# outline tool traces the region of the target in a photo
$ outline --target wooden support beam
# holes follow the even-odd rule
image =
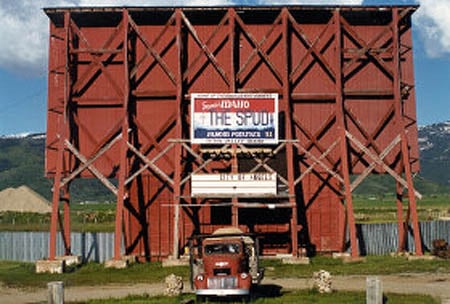
[[[405,223],[403,219],[403,186],[398,182],[396,182],[396,195],[397,217],[398,239],[398,247],[397,251],[402,253],[405,249],[406,237],[407,236],[405,232]]]
[[[356,257],[359,255],[356,234],[356,229],[353,210],[352,192],[350,186],[350,172],[348,154],[348,145],[346,135],[345,109],[343,89],[342,60],[342,29],[341,20],[342,20],[340,11],[334,11],[335,35],[335,44],[337,69],[339,72],[336,76],[336,117],[340,139],[341,159],[341,172],[344,181],[343,185],[344,189],[347,218],[350,239],[351,253],[351,257]]]
[[[346,136],[360,149],[373,160],[376,164],[381,166],[398,182],[404,187],[409,189],[410,186],[406,180],[404,179],[391,168],[386,164],[385,164],[379,156],[373,153],[368,149],[355,137],[347,131],[346,132]],[[422,195],[416,190],[412,187],[411,191],[420,199],[422,198]]]
[[[166,63],[161,56],[155,49],[157,43],[161,37],[161,35],[156,38],[152,44],[150,44],[146,37],[142,34],[139,28],[132,18],[129,15],[129,24],[136,34],[138,38],[144,45],[146,49],[146,52],[130,73],[131,78],[135,76],[141,63],[148,57],[151,56],[153,57],[156,63],[158,63],[164,72],[168,77],[175,86],[177,82],[176,77],[172,72]],[[165,33],[167,26],[166,26],[161,33]]]
[[[305,153],[307,157],[312,159],[313,163],[309,165],[307,169],[295,180],[295,184],[297,184],[308,174],[312,171],[317,164],[321,166],[324,169],[332,176],[338,180],[342,183],[344,182],[344,181],[340,175],[331,169],[322,161],[336,146],[339,143],[340,139],[339,137],[338,139],[334,141],[324,153],[323,153],[318,157],[315,156],[298,143],[294,145],[302,152]]]
[[[282,109],[285,114],[285,134],[287,142],[286,145],[287,180],[289,200],[291,207],[291,220],[290,224],[292,255],[294,257],[298,257],[299,253],[299,242],[298,235],[299,231],[298,218],[298,208],[296,194],[294,160],[294,148],[292,140],[293,136],[292,117],[293,117],[290,99],[291,88],[290,87],[290,73],[289,69],[290,65],[289,57],[291,45],[289,35],[290,29],[289,16],[289,12],[287,8],[283,8],[281,13],[282,19],[282,34],[283,38],[282,42],[284,63],[285,69],[282,76],[283,90]]]
[[[157,166],[156,167],[155,163],[158,159],[164,155],[171,149],[175,146],[176,147],[177,145],[173,143],[169,145],[160,153],[152,160],[149,159],[135,147],[127,141],[128,148],[142,160],[146,165],[142,167],[126,180],[126,184],[130,183],[134,178],[145,170],[149,167],[161,178],[166,181],[172,186],[175,184],[173,179]]]
[[[195,29],[190,22],[185,16],[181,10],[178,12],[181,14],[181,18],[183,22],[191,34],[191,35],[194,39],[194,40],[200,48],[201,50],[210,61],[221,77],[229,87],[230,83],[229,78],[224,70],[223,70],[218,61],[207,45],[203,43],[201,39],[199,37]]]
[[[250,44],[255,48],[254,52],[258,53],[260,57],[266,64],[280,84],[283,84],[283,79],[280,73],[273,64],[267,54],[262,48],[262,46],[267,38],[266,38],[270,33],[272,29],[267,33],[259,43],[253,36],[249,31],[242,19],[236,14],[236,24],[242,29],[242,33]],[[245,70],[247,65],[245,64],[237,73],[236,77],[239,81],[242,77],[243,71]],[[278,19],[280,17],[277,17],[277,21]],[[246,61],[249,62],[249,60]]]
[[[104,184],[113,194],[117,195],[117,190],[116,186],[109,181],[98,169],[91,164],[90,164],[86,166],[92,174]],[[84,164],[88,164],[88,159],[83,155],[66,139],[65,141],[65,145],[70,152]]]
[[[67,130],[67,114],[70,97],[72,82],[70,72],[70,58],[69,54],[70,44],[70,21],[71,17],[70,12],[66,11],[64,14],[65,39],[66,53],[65,55],[64,88],[63,115],[58,117],[57,128],[57,138],[58,142],[57,147],[56,166],[56,170],[53,183],[52,206],[50,229],[49,252],[49,260],[54,260],[56,255],[56,247],[57,227],[59,215],[59,206],[61,194],[60,187],[61,180],[63,176],[64,160],[64,155],[65,151],[64,147],[64,143]]]
[[[120,146],[120,150],[118,180],[118,185],[116,201],[116,215],[114,241],[114,260],[121,260],[121,247],[123,236],[123,231],[124,201],[128,195],[127,195],[125,187],[126,187],[125,181],[128,174],[127,146],[129,134],[128,135],[129,125],[129,105],[130,83],[128,59],[128,50],[129,16],[128,11],[125,7],[122,11],[123,45],[123,55],[124,59],[123,70],[124,81],[122,90],[123,94],[122,125]]]
[[[71,234],[70,207],[70,198],[69,185],[66,185],[63,189],[62,194],[64,221],[64,226],[63,230],[64,234],[64,244],[65,248],[64,253],[66,255],[71,255]]]
[[[416,207],[416,198],[417,194],[414,188],[413,184],[409,151],[409,148],[406,133],[406,124],[404,119],[402,106],[403,106],[401,89],[401,59],[399,55],[400,45],[399,23],[401,19],[401,15],[398,8],[393,8],[392,13],[393,51],[394,55],[394,80],[393,84],[395,99],[396,109],[395,113],[401,138],[401,142],[402,156],[404,172],[407,184],[409,206],[408,211],[410,212],[413,229],[413,231],[416,255],[423,255],[423,251],[420,234],[420,230]]]
[[[93,168],[93,163],[101,156],[105,153],[117,142],[122,138],[122,134],[119,134],[109,142],[90,158],[88,159],[87,160],[84,156],[83,159],[87,161],[85,162],[82,161],[83,165],[80,166],[69,174],[66,178],[63,179],[59,187],[63,187],[77,177],[80,173],[86,169]],[[76,150],[73,146],[69,141],[65,141],[67,145],[71,147],[68,149],[72,151],[72,147],[75,151]],[[81,155],[78,151],[73,155]]]
[[[293,75],[298,72],[303,65],[307,58],[311,58],[314,63],[315,59],[321,67],[322,66],[327,75],[334,81],[336,77],[335,73],[330,65],[323,55],[323,49],[317,49],[319,42],[322,42],[326,40],[324,36],[331,27],[333,23],[333,18],[330,18],[330,20],[316,38],[311,42],[306,34],[296,21],[292,15],[288,13],[291,24],[295,34],[297,34],[300,39],[307,49],[306,53],[299,62],[294,68],[290,74],[290,81],[295,82]],[[329,40],[333,39],[332,33],[328,39]]]
[[[90,56],[92,61],[88,69],[78,78],[76,83],[74,83],[73,88],[73,92],[79,92],[85,86],[89,83],[92,77],[99,71],[101,71],[109,81],[117,94],[117,96],[123,96],[123,93],[118,83],[114,79],[110,72],[105,67],[105,65],[102,60],[100,60],[96,54],[88,53]],[[82,30],[77,26],[73,20],[71,20],[70,25],[71,30],[76,34],[81,45],[83,45],[88,49],[92,49],[91,45],[84,35]],[[123,22],[121,22],[114,31],[105,42],[101,49],[108,49],[112,43],[116,40],[123,31]],[[118,54],[113,52],[106,54],[110,56],[115,56]],[[123,51],[124,45],[121,50],[118,47],[113,50],[116,50]],[[123,59],[126,61],[126,58]]]
[[[175,145],[175,173],[173,183],[174,188],[173,191],[174,208],[173,231],[173,241],[172,256],[175,260],[179,258],[180,244],[179,245],[180,237],[180,214],[181,210],[180,206],[181,184],[180,185],[182,170],[181,164],[183,149],[179,143]],[[183,104],[183,84],[182,59],[184,51],[182,39],[182,24],[184,16],[180,8],[175,8],[177,52],[177,97],[176,99],[177,113],[176,134],[177,138],[183,138],[181,117],[182,119],[181,108]]]
[[[231,77],[230,88],[230,93],[236,93],[236,62],[237,58],[235,58],[236,46],[235,39],[236,41],[236,13],[231,7],[228,11],[228,17],[229,21],[228,26],[228,37],[230,44]],[[233,227],[239,227],[239,206],[238,208],[239,201],[239,197],[232,197],[232,217],[231,221]],[[239,173],[239,165],[236,150],[237,152],[237,144],[231,144],[232,154],[232,161],[231,159],[232,167],[232,173]]]
[[[356,188],[373,170],[377,164],[377,163],[378,162],[374,161],[352,182],[351,187],[351,191],[353,192]],[[400,141],[400,136],[398,135],[382,152],[379,156],[379,160],[382,161],[392,150]]]

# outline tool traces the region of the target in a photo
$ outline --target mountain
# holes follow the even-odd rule
[[[50,201],[52,194],[51,192],[52,182],[48,179],[44,177],[44,162],[45,140],[45,134],[34,134],[29,133],[25,134],[0,136],[0,191],[10,187],[17,188],[23,185],[26,185]],[[84,201],[114,201],[112,194],[95,179],[80,179],[74,181],[71,185],[71,196],[73,200],[77,202]]]
[[[450,188],[450,121],[419,127],[419,141],[421,168],[421,176],[425,179],[432,181]]]
[[[44,177],[44,164],[45,134],[19,134],[21,135],[0,136],[0,191],[7,188],[26,185],[46,198],[51,200],[51,181]],[[419,142],[421,166],[421,172],[415,178],[415,187],[423,194],[450,193],[450,121],[419,127]],[[96,179],[75,180],[71,185],[71,196],[74,201],[115,201],[113,195]],[[356,193],[363,194],[376,194],[393,193],[395,186],[392,177],[386,175],[380,176],[373,175],[368,178],[356,189]]]
[[[51,184],[48,180],[44,178],[44,155],[45,139],[41,136],[36,137],[31,134],[21,134],[12,136],[4,136],[0,137],[0,191],[9,187],[16,188],[23,185],[28,186],[48,199],[51,195],[50,192]]]

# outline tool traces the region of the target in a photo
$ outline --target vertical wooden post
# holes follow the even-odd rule
[[[398,247],[397,251],[400,252],[404,251],[405,247],[405,230],[403,216],[403,186],[398,182],[396,182],[396,194],[397,216],[398,238]]]
[[[230,51],[230,78],[231,76],[230,83],[230,92],[235,94],[236,90],[236,61],[237,59],[235,55],[239,50],[239,45],[236,45],[236,28],[235,23],[236,13],[234,8],[228,8],[229,31]]]
[[[416,199],[414,191],[414,186],[412,178],[411,165],[409,155],[409,150],[405,128],[406,128],[406,124],[404,120],[402,109],[403,103],[401,92],[401,77],[400,54],[400,50],[399,19],[398,8],[393,8],[392,13],[393,50],[393,75],[394,73],[393,85],[395,109],[395,119],[396,119],[401,138],[401,150],[404,172],[408,187],[409,211],[413,228],[416,255],[423,255],[423,252],[416,208]]]
[[[232,226],[234,227],[238,227],[239,225],[239,219],[238,221],[239,212],[238,205],[239,199],[237,196],[233,196],[232,199],[232,207],[231,205],[232,211]],[[231,159],[232,165],[231,163],[232,170],[231,172],[235,174],[239,172],[237,155],[236,151],[237,149],[237,145],[232,143],[231,148],[232,152]]]
[[[228,8],[229,20],[229,35],[230,47],[231,75],[232,79],[230,81],[230,92],[235,94],[236,90],[236,80],[235,59],[236,61],[235,54],[235,12],[233,8]],[[238,206],[239,198],[233,195],[232,200],[232,226],[237,227],[239,226],[239,210]],[[239,173],[237,154],[236,155],[237,145],[232,143],[232,153],[231,158],[232,173]]]
[[[64,227],[63,232],[64,230],[65,248],[65,255],[71,255],[71,236],[70,215],[70,201],[69,184],[66,184],[63,188],[63,192],[64,212]]]
[[[182,166],[181,168],[182,150],[181,141],[175,144],[175,156],[174,160],[175,164],[174,183],[173,193],[174,207],[173,239],[173,245],[172,254],[174,259],[178,259],[180,248],[180,239],[179,235],[180,225],[180,210],[181,180]],[[180,139],[183,137],[182,126],[182,120],[185,115],[182,115],[183,91],[182,59],[183,53],[182,28],[182,15],[181,9],[177,8],[175,11],[176,17],[176,42],[178,54],[177,55],[178,64],[177,69],[177,79],[176,98],[177,116],[175,136]]]
[[[63,175],[63,169],[65,144],[64,144],[67,132],[66,128],[68,128],[67,123],[67,117],[68,105],[70,97],[71,88],[70,69],[70,56],[69,52],[70,46],[70,20],[71,16],[69,11],[65,11],[64,16],[65,42],[65,68],[64,93],[63,110],[62,108],[63,117],[58,119],[57,127],[58,133],[58,139],[56,163],[56,170],[53,183],[52,206],[50,229],[49,260],[54,260],[56,255],[56,244],[57,226],[59,214],[61,179]]]
[[[120,150],[118,182],[115,229],[114,250],[114,260],[120,260],[121,256],[121,246],[123,234],[122,232],[123,226],[124,201],[126,196],[125,189],[125,182],[128,168],[127,165],[127,151],[129,120],[128,108],[129,98],[129,81],[128,56],[128,30],[129,26],[128,21],[128,11],[124,8],[122,12],[122,21],[124,25],[123,47],[124,85],[123,87],[122,124],[121,130],[122,134],[120,144]]]
[[[340,11],[336,8],[334,11],[336,57],[336,116],[340,140],[341,160],[341,173],[343,177],[344,183],[343,183],[346,207],[347,218],[347,222],[349,230],[351,250],[352,257],[356,257],[359,255],[358,250],[357,243],[355,222],[354,218],[352,198],[352,194],[350,186],[350,172],[348,156],[348,142],[346,136],[345,109],[343,97],[342,63],[342,37],[340,17]]]
[[[383,302],[383,294],[382,283],[379,277],[372,277],[372,276],[366,278],[366,304],[382,304]]]
[[[295,178],[294,167],[294,152],[292,138],[293,134],[292,125],[292,119],[290,93],[290,82],[289,78],[290,70],[290,55],[289,26],[288,16],[289,12],[287,8],[283,8],[282,13],[282,23],[284,55],[284,62],[283,64],[285,68],[282,76],[283,86],[282,90],[283,90],[282,104],[280,108],[285,113],[285,139],[287,140],[286,147],[287,177],[288,182],[289,202],[291,209],[291,237],[292,255],[297,258],[298,255],[298,212],[297,203],[295,195],[295,186],[294,182]]]
[[[53,281],[55,282],[51,282],[47,283],[48,293],[48,304],[63,304],[64,302],[64,285],[62,281]]]
[[[57,155],[57,159],[56,170],[54,178],[53,186],[52,203],[52,208],[50,228],[49,255],[49,260],[54,260],[56,255],[56,248],[57,226],[59,214],[60,190],[60,183],[62,175],[62,167],[64,148],[63,140],[61,137],[59,140]],[[59,125],[63,123],[58,123]]]

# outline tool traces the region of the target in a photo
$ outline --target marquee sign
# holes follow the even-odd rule
[[[191,196],[224,197],[240,196],[247,197],[252,197],[273,196],[277,195],[277,173],[261,172],[254,173],[232,173],[210,174],[191,174]]]
[[[278,144],[278,94],[191,94],[191,142],[195,144],[214,144],[233,143],[256,144]]]

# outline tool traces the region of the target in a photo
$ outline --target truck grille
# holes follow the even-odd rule
[[[209,290],[210,289],[232,289],[237,287],[237,278],[235,277],[215,277],[213,278],[208,278],[207,282]]]

